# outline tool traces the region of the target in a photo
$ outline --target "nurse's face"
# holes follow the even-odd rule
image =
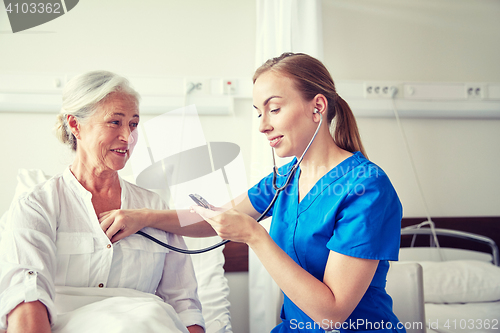
[[[266,135],[269,142],[270,146],[274,148],[277,155],[281,157],[298,156],[302,155],[316,128],[317,124],[313,122],[313,117],[314,105],[313,101],[305,101],[300,93],[296,88],[293,80],[285,76],[275,73],[271,71],[267,71],[259,76],[255,82],[253,88],[253,103],[260,119],[259,131]]]
[[[84,159],[85,163],[95,169],[103,171],[108,170],[112,170],[116,171],[122,169],[129,158],[137,140],[137,128],[139,121],[139,113],[137,104],[134,98],[128,95],[120,93],[112,93],[97,109],[87,122],[80,125],[79,138],[77,146],[78,152]]]

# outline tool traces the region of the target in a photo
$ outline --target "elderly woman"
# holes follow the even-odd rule
[[[165,310],[159,317],[171,317],[170,322],[181,332],[203,332],[204,323],[196,290],[197,286],[190,257],[167,250],[138,235],[133,235],[113,244],[99,226],[99,213],[120,208],[136,208],[167,209],[166,205],[158,195],[129,183],[119,177],[118,171],[124,167],[132,152],[136,139],[136,130],[139,122],[138,95],[129,85],[126,79],[110,72],[96,71],[76,77],[66,85],[63,95],[63,106],[58,118],[57,133],[62,142],[68,144],[75,153],[74,161],[64,172],[37,186],[12,204],[7,216],[7,221],[0,245],[0,329],[6,329],[10,332],[51,332],[51,326],[57,325],[57,305],[54,301],[58,286],[83,287],[93,290],[105,290],[112,295],[114,290],[129,290],[158,295],[157,300],[176,311]],[[185,241],[179,236],[148,228],[147,232],[169,244],[183,247]],[[118,320],[138,322],[129,318],[141,304],[137,296]],[[107,321],[112,317],[104,311],[89,318]],[[122,298],[117,306],[126,307],[127,298]],[[143,331],[151,331],[148,325]]]

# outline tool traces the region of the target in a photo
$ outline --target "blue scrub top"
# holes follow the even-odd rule
[[[388,260],[398,260],[402,211],[402,207],[397,195],[389,179],[382,169],[365,158],[361,152],[357,152],[326,173],[299,203],[298,190],[300,166],[288,187],[280,194],[274,206],[267,214],[272,215],[270,234],[274,241],[299,265],[322,282],[330,250],[353,257],[379,260],[379,265],[368,289],[356,308],[342,326],[338,328],[340,332],[362,331],[393,332],[405,332],[392,310],[392,300],[385,290],[386,277],[389,266]],[[316,323],[285,296],[281,314],[283,322],[271,332],[324,332],[327,323]],[[261,213],[267,208],[275,193],[272,184],[272,173],[248,191],[249,198],[254,208]],[[296,159],[279,169],[281,174],[286,174],[296,162]],[[278,177],[277,184],[284,184],[286,177]]]

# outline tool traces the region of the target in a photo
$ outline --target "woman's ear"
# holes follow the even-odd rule
[[[313,113],[315,113],[314,119],[319,122],[320,118],[319,114],[317,115],[315,114],[320,113],[325,117],[327,113],[328,107],[328,102],[326,98],[323,94],[318,94],[313,98],[313,102],[314,110],[318,111]]]
[[[72,133],[75,137],[75,138],[80,139],[79,135],[80,129],[80,124],[75,116],[71,115],[67,115],[66,118],[68,125]]]

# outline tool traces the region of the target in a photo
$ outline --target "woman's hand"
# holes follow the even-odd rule
[[[222,239],[245,243],[249,244],[259,238],[259,232],[266,232],[264,228],[253,218],[246,214],[242,213],[235,209],[226,210],[222,208],[213,208],[212,210],[197,206],[192,206],[190,211],[198,214],[207,221]]]
[[[195,325],[191,325],[193,326],[188,326],[187,328],[190,333],[204,333],[205,331],[201,326]]]
[[[119,209],[101,213],[99,216],[99,220],[101,227],[108,237],[113,243],[130,235],[149,225],[148,218],[149,209],[137,209],[125,210]]]

